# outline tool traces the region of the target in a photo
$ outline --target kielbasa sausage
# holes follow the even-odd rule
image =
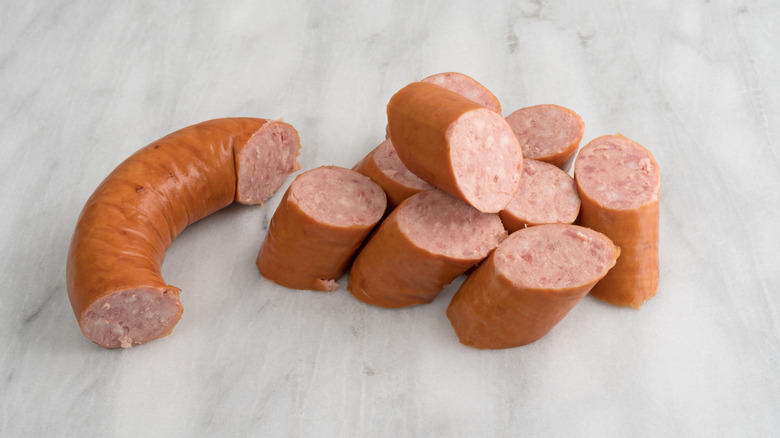
[[[659,217],[660,169],[651,153],[636,142],[619,135],[608,135],[594,139],[580,151],[575,164],[575,180],[582,204],[578,223],[603,233],[612,239],[621,249],[621,255],[615,267],[593,289],[591,293],[594,297],[619,306],[630,306],[637,309],[657,292],[659,276]]]
[[[348,290],[358,299],[367,303],[386,308],[397,308],[432,302],[443,288],[484,258],[505,238],[506,233],[497,214],[483,213],[437,189],[421,192],[405,200],[383,221],[358,254],[350,270]]]
[[[400,160],[390,140],[386,140],[378,146],[354,166],[354,170],[368,177],[381,186],[387,195],[387,212],[391,211],[405,199],[421,191],[433,189],[434,187],[410,172]]]
[[[336,281],[346,272],[355,252],[383,215],[386,207],[386,197],[381,187],[365,176],[355,171],[333,166],[325,166],[302,173],[295,179],[285,194],[273,216],[256,261],[260,273],[266,278],[288,288],[324,291],[331,291],[338,288]]]
[[[588,292],[613,266],[620,252],[610,239],[594,230],[574,225],[548,224],[522,229],[512,234],[478,267],[470,275],[455,294],[446,313],[461,343],[481,349],[500,349],[526,345],[539,339],[551,330]]]
[[[529,158],[547,162],[567,171],[570,166],[579,145],[584,132],[584,123],[580,116],[573,111],[557,105],[540,105],[519,109],[505,118],[517,136],[523,151],[524,158]]]
[[[81,329],[87,338],[106,348],[131,347],[169,334],[180,318],[182,310],[179,300],[180,289],[165,283],[160,270],[167,248],[186,226],[236,201],[251,204],[262,203],[278,189],[288,174],[298,169],[297,157],[300,146],[298,134],[292,126],[283,122],[249,118],[213,119],[191,126],[168,135],[137,151],[109,174],[88,200],[81,213],[73,234],[67,259],[67,288],[72,307]]]
[[[505,207],[513,197],[518,187],[523,156],[518,141],[509,125],[500,115],[460,95],[436,85],[423,82],[416,82],[408,85],[394,95],[387,106],[388,122],[392,142],[400,159],[409,170],[427,182],[483,212],[496,213]]]

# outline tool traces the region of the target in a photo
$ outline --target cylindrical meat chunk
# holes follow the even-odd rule
[[[499,102],[493,93],[476,80],[464,74],[456,72],[445,72],[432,75],[425,78],[420,82],[432,83],[454,92],[501,115],[501,107]],[[389,130],[386,126],[386,139],[390,138]]]
[[[433,189],[432,185],[422,180],[407,169],[398,157],[396,152],[390,140],[386,140],[378,146],[354,166],[353,170],[367,176],[380,185],[387,195],[387,212],[391,211],[405,199],[421,191]]]
[[[445,72],[432,75],[420,81],[435,84],[461,95],[501,115],[501,106],[498,100],[494,94],[480,83],[474,79],[462,73],[454,72]]]
[[[334,166],[325,166],[302,173],[295,179],[285,194],[273,216],[256,261],[260,273],[266,278],[287,288],[326,291],[338,289],[336,281],[345,273],[356,251],[383,215],[386,207],[386,197],[380,186],[358,172]]]
[[[580,202],[573,179],[565,172],[553,165],[532,159],[524,159],[523,166],[523,173],[517,193],[510,203],[499,214],[505,227],[510,233],[529,226],[554,223],[567,224],[573,223],[577,218],[580,206]]]
[[[391,139],[398,155],[406,167],[419,177],[453,196],[486,213],[496,213],[505,207],[513,197],[518,187],[523,156],[518,141],[510,127],[500,115],[483,107],[460,95],[433,84],[422,82],[416,82],[406,86],[392,97],[387,107],[388,121]]]
[[[621,256],[616,265],[593,289],[591,293],[594,297],[619,306],[630,306],[637,309],[657,292],[659,273],[659,215],[660,169],[651,153],[636,142],[619,135],[609,135],[594,139],[581,150],[575,164],[575,180],[582,204],[578,223],[606,234],[621,248]]]
[[[497,214],[482,213],[439,190],[434,189],[418,193],[402,202],[380,225],[356,257],[350,272],[348,289],[357,299],[381,307],[396,308],[432,302],[443,288],[484,258],[505,238],[506,233]]]
[[[557,105],[536,105],[535,106],[519,109],[505,118],[515,133],[522,148],[524,158],[534,159],[552,164],[566,171],[569,169],[584,132],[584,123],[580,116],[573,111]]]
[[[523,229],[511,234],[464,282],[454,296],[447,310],[447,315],[461,343],[481,349],[500,349],[526,345],[539,339],[550,331],[588,292],[613,266],[620,251],[609,238],[593,230],[575,225],[547,224]]]
[[[288,174],[298,169],[297,157],[300,146],[297,131],[287,123],[251,118],[229,118],[211,120],[184,128],[160,139],[134,153],[109,174],[86,202],[74,231],[67,260],[67,289],[72,307],[84,335],[105,348],[131,347],[169,334],[182,315],[178,288],[167,284],[161,276],[161,267],[167,248],[186,226],[236,201],[251,204],[262,203],[275,192]]]

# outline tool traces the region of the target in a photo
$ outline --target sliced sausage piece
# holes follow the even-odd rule
[[[350,271],[348,290],[359,300],[381,307],[396,308],[432,302],[445,286],[484,258],[507,236],[498,215],[482,213],[462,202],[438,190],[434,189],[418,193],[402,202],[380,225],[357,256]]]
[[[169,334],[180,318],[182,310],[179,300],[179,289],[166,283],[161,276],[160,268],[168,247],[187,225],[228,205],[234,201],[253,204],[264,202],[283,182],[286,175],[299,168],[296,159],[300,145],[297,132],[289,124],[261,119],[236,118],[211,120],[179,130],[141,149],[120,164],[98,187],[84,206],[73,234],[67,260],[67,288],[72,307],[84,335],[105,348],[130,347]]]
[[[387,195],[387,212],[391,211],[405,199],[421,191],[429,190],[435,187],[421,179],[408,170],[398,157],[394,147],[389,139],[378,146],[359,162],[355,165],[354,170],[368,177],[381,186]]]
[[[523,159],[523,173],[517,193],[510,203],[499,214],[505,227],[510,233],[529,226],[554,223],[567,224],[572,224],[577,218],[580,206],[580,202],[573,179],[565,172],[553,165],[532,159]]]
[[[657,292],[659,275],[659,215],[660,169],[651,153],[636,142],[619,135],[609,135],[594,139],[580,151],[575,166],[575,180],[582,204],[578,223],[606,234],[621,248],[621,256],[616,265],[605,278],[596,285],[591,293],[594,297],[619,306],[630,306],[637,309]]]
[[[446,72],[429,76],[421,81],[438,85],[458,94],[495,112],[501,115],[501,107],[499,102],[493,93],[476,80],[464,74],[456,72]],[[389,130],[386,126],[386,139],[390,138]]]
[[[418,82],[408,85],[395,94],[389,102],[387,109],[391,139],[398,155],[407,168],[422,179],[483,212],[496,213],[507,205],[517,191],[523,157],[519,144],[511,128],[501,116],[459,95],[434,84]]]
[[[447,310],[447,315],[461,343],[481,349],[499,349],[526,345],[539,339],[551,330],[588,292],[613,266],[620,251],[609,238],[593,230],[575,225],[549,224],[523,229],[511,234],[467,279],[455,294]]]
[[[515,133],[521,145],[524,157],[547,162],[567,171],[571,164],[584,132],[584,123],[580,116],[573,111],[557,105],[538,105],[517,110],[505,118]]]
[[[381,187],[365,176],[355,171],[333,166],[325,166],[305,172],[297,177],[286,192],[270,223],[269,228],[258,255],[256,263],[260,273],[266,278],[287,288],[323,291],[332,291],[338,288],[336,281],[346,272],[355,252],[382,217],[386,207],[386,197]]]
[[[498,100],[494,94],[480,83],[474,79],[462,73],[454,72],[444,72],[427,77],[421,81],[438,85],[463,96],[501,115],[501,106]]]

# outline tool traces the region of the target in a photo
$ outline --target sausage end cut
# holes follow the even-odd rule
[[[467,279],[454,296],[447,310],[447,315],[461,343],[481,349],[500,349],[526,345],[539,339],[551,330],[590,290],[614,265],[620,251],[609,238],[591,229],[574,225],[546,224],[523,229],[511,234]]]
[[[575,180],[582,204],[578,223],[603,233],[612,239],[622,250],[621,256],[616,265],[591,291],[592,296],[615,305],[639,309],[643,303],[657,293],[659,278],[659,207],[661,176],[659,166],[650,152],[638,143],[619,135],[608,135],[594,139],[580,151],[575,164]]]
[[[339,287],[336,281],[345,273],[356,251],[383,215],[386,208],[386,196],[382,188],[367,177],[355,171],[333,166],[325,166],[302,173],[295,179],[285,194],[270,223],[268,232],[261,246],[256,263],[262,276],[280,285],[294,289],[332,291]]]
[[[236,201],[252,204],[264,202],[282,183],[286,175],[297,168],[298,136],[294,128],[286,123],[254,118],[227,118],[211,120],[187,127],[166,136],[141,149],[125,160],[108,175],[87,201],[76,224],[67,258],[66,279],[69,299],[80,327],[87,338],[106,348],[131,347],[169,334],[182,315],[178,288],[167,284],[161,276],[161,268],[167,248],[186,226]]]
[[[417,176],[447,193],[486,213],[497,213],[509,203],[518,188],[523,157],[521,148],[511,128],[500,115],[458,94],[431,83],[417,82],[408,85],[396,93],[391,99],[387,107],[388,121],[391,139],[399,157],[406,167]]]
[[[443,288],[483,259],[506,237],[506,233],[497,214],[483,213],[437,189],[421,192],[403,201],[380,225],[357,256],[350,272],[348,290],[358,299],[369,304],[387,308],[397,308],[432,302]]]

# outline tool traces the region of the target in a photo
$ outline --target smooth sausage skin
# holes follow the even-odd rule
[[[578,223],[603,233],[612,239],[621,249],[621,255],[615,267],[591,290],[591,295],[612,304],[639,309],[644,302],[656,294],[659,280],[659,216],[660,170],[651,153],[636,142],[619,135],[607,135],[593,140],[581,150],[575,165],[575,180],[582,204]]]
[[[574,225],[548,224],[523,229],[511,234],[482,264],[473,271],[454,296],[447,310],[447,315],[461,343],[480,349],[501,349],[525,345],[540,339],[564,318],[568,313],[614,265],[620,251],[605,235],[592,230]]]
[[[481,213],[475,209],[439,190],[434,189],[418,193],[402,202],[380,225],[357,256],[350,271],[348,290],[358,299],[369,304],[387,308],[398,308],[432,302],[443,288],[484,258],[507,236],[497,215]]]
[[[346,272],[356,251],[383,215],[386,207],[386,197],[380,186],[358,172],[333,166],[324,166],[303,173],[295,179],[285,194],[270,223],[269,228],[258,255],[256,263],[261,274],[266,278],[288,288],[323,291],[331,291],[338,288],[336,281]]]
[[[387,195],[387,213],[391,211],[404,200],[421,191],[433,189],[432,185],[424,181],[409,171],[400,160],[390,140],[385,140],[354,166],[354,170],[368,177],[381,186]]]
[[[524,157],[546,162],[568,171],[584,133],[584,123],[580,116],[570,109],[557,105],[545,104],[519,109],[505,118],[515,133],[522,148]]]
[[[500,115],[458,94],[436,85],[423,82],[417,82],[408,85],[394,95],[387,106],[388,122],[391,139],[398,155],[406,167],[417,176],[449,194],[486,213],[496,213],[505,207],[513,197],[518,187],[523,156],[519,143],[511,128]]]
[[[297,131],[287,123],[252,118],[212,119],[168,135],[136,152],[117,167],[98,187],[84,206],[73,234],[67,260],[67,286],[70,302],[81,329],[87,338],[106,348],[131,347],[169,334],[180,318],[182,310],[179,300],[180,289],[164,282],[160,270],[167,248],[186,226],[238,200],[244,203],[259,203],[264,201],[283,183],[285,176],[299,167],[296,160],[300,146]]]

